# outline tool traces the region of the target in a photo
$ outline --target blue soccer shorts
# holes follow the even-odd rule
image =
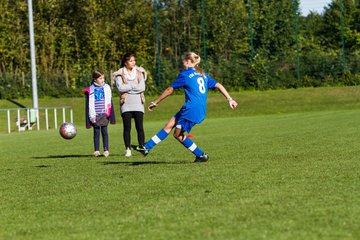
[[[183,118],[180,111],[178,113],[174,115],[174,117],[176,120],[176,126],[174,127],[178,128],[183,129],[181,130],[188,132],[189,134],[191,130],[194,125],[196,125],[196,123],[189,121],[188,120]]]

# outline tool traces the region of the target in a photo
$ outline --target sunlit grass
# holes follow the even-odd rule
[[[208,99],[208,107],[207,118],[228,117],[238,117],[269,114],[292,113],[298,112],[349,109],[360,109],[360,86],[353,87],[343,87],[311,88],[264,91],[244,92],[231,93],[232,97],[238,101],[239,107],[237,111],[229,111],[227,103],[223,96],[217,92],[210,92]],[[84,112],[85,107],[84,98],[48,98],[44,99],[39,99],[39,107],[52,107],[71,106],[74,110],[74,123],[80,126],[84,126],[85,113]],[[158,108],[152,113],[147,112],[145,116],[145,121],[155,121],[159,120],[164,121],[174,114],[181,107],[184,100],[184,95],[172,95],[158,106]],[[0,133],[7,133],[7,117],[5,112],[0,112],[0,129]],[[0,100],[0,108],[17,108],[18,106],[11,102],[6,100]],[[114,94],[113,99],[115,111],[117,115],[118,123],[121,123],[118,102],[118,97]],[[32,107],[32,99],[15,99],[15,101],[24,106],[28,107]],[[12,131],[17,131],[15,123],[16,114],[14,112],[11,118]],[[148,103],[156,98],[156,96],[147,96]],[[41,123],[41,129],[45,129],[45,124],[43,119]],[[58,116],[60,123],[62,116],[59,111]],[[55,128],[51,122],[50,128]]]
[[[125,158],[122,137],[122,123],[110,127],[110,157],[93,158],[92,130],[87,130],[79,123],[77,136],[71,141],[62,139],[56,130],[26,132],[0,135],[1,156],[0,161],[0,239],[302,239],[359,239],[360,205],[360,173],[359,148],[360,112],[356,95],[357,88],[325,89],[314,89],[243,93],[234,94],[241,104],[236,111],[231,111],[217,95],[209,95],[209,117],[192,131],[195,143],[210,155],[208,164],[194,164],[192,154],[170,136],[151,151],[145,159],[135,152],[131,158]],[[145,124],[146,138],[150,137],[160,129],[182,101],[181,96],[171,96],[152,113],[146,113]],[[133,142],[137,138],[133,130]],[[341,92],[350,91],[349,95]]]

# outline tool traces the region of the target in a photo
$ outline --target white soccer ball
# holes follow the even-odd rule
[[[62,124],[61,125],[59,131],[61,136],[65,139],[69,140],[75,137],[77,133],[77,126],[72,123],[66,122]]]

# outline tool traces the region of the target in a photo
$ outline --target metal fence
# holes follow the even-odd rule
[[[8,133],[12,133],[12,129],[17,129],[19,132],[27,130],[33,130],[34,126],[38,130],[40,130],[43,123],[45,123],[45,129],[48,130],[52,128],[51,126],[56,129],[58,128],[59,120],[58,116],[58,112],[61,111],[62,117],[62,123],[67,121],[68,118],[70,122],[73,122],[73,111],[72,107],[65,106],[63,107],[51,107],[29,108],[16,108],[0,109],[0,112],[6,112],[7,125],[7,129]],[[15,128],[12,127],[15,125]]]

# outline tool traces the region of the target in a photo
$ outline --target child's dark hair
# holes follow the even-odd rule
[[[94,81],[100,77],[100,76],[105,75],[101,72],[102,71],[96,70],[92,73],[93,82]]]
[[[131,56],[132,57],[136,58],[136,55],[134,53],[128,52],[130,53],[126,53],[122,58],[120,66],[121,68],[124,67],[126,62],[130,60]]]

